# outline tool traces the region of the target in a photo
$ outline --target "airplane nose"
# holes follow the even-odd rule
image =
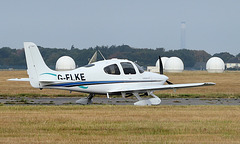
[[[167,80],[170,79],[168,77],[164,75],[165,79],[164,77],[165,80],[164,80],[167,84],[172,85],[173,83]]]
[[[163,78],[166,82],[169,78],[167,76],[163,75],[164,77]]]
[[[163,75],[159,75],[159,79],[165,83],[169,78],[167,76]]]

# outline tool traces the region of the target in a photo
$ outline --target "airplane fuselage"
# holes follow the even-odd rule
[[[40,74],[40,81],[44,81],[43,82],[40,88],[47,88],[62,89],[66,90],[100,94],[113,93],[116,91],[120,91],[123,89],[130,89],[138,87],[141,88],[148,86],[148,87],[155,86],[163,85],[168,78],[164,75],[160,75],[155,73],[148,72],[144,72],[139,66],[132,62],[127,60],[112,59],[110,60],[106,60],[100,61],[69,71],[55,71],[43,73]],[[138,92],[144,92],[143,90]]]

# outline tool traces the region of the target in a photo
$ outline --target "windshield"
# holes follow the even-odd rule
[[[137,67],[140,73],[143,73],[144,72],[143,68],[136,63],[135,64]]]
[[[123,69],[125,75],[126,74],[136,74],[136,72],[132,64],[128,62],[122,62],[120,63]]]

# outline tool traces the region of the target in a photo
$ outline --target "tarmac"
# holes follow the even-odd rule
[[[0,104],[3,105],[79,105],[75,103],[81,97],[54,97],[56,98],[44,97],[31,98],[25,97],[0,97]],[[240,105],[240,99],[236,99],[218,98],[161,98],[161,102],[160,105]],[[95,97],[94,96],[92,105],[135,105],[133,104],[138,101],[134,98],[125,98],[127,99],[121,98],[110,98],[112,99]]]

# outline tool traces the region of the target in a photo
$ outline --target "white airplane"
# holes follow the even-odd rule
[[[14,81],[30,81],[31,86],[35,88],[44,89],[60,89],[64,90],[81,92],[85,93],[89,93],[89,97],[82,98],[76,101],[76,103],[81,104],[92,104],[92,99],[95,94],[105,94],[109,99],[109,95],[114,94],[120,94],[124,98],[133,95],[139,100],[133,104],[136,105],[159,105],[161,102],[160,98],[152,93],[157,90],[173,89],[193,87],[206,86],[215,85],[215,83],[200,83],[178,84],[173,84],[168,81],[168,77],[163,74],[162,62],[160,56],[160,74],[145,71],[139,66],[135,63],[129,60],[117,59],[104,60],[92,63],[82,67],[77,68],[73,70],[67,71],[56,71],[49,68],[45,63],[40,53],[38,47],[34,43],[30,42],[24,42],[24,47],[27,65],[27,71],[30,78],[12,79],[8,79]],[[146,99],[141,98],[142,94],[143,95],[150,95],[154,98]],[[169,85],[164,85],[165,81]]]

